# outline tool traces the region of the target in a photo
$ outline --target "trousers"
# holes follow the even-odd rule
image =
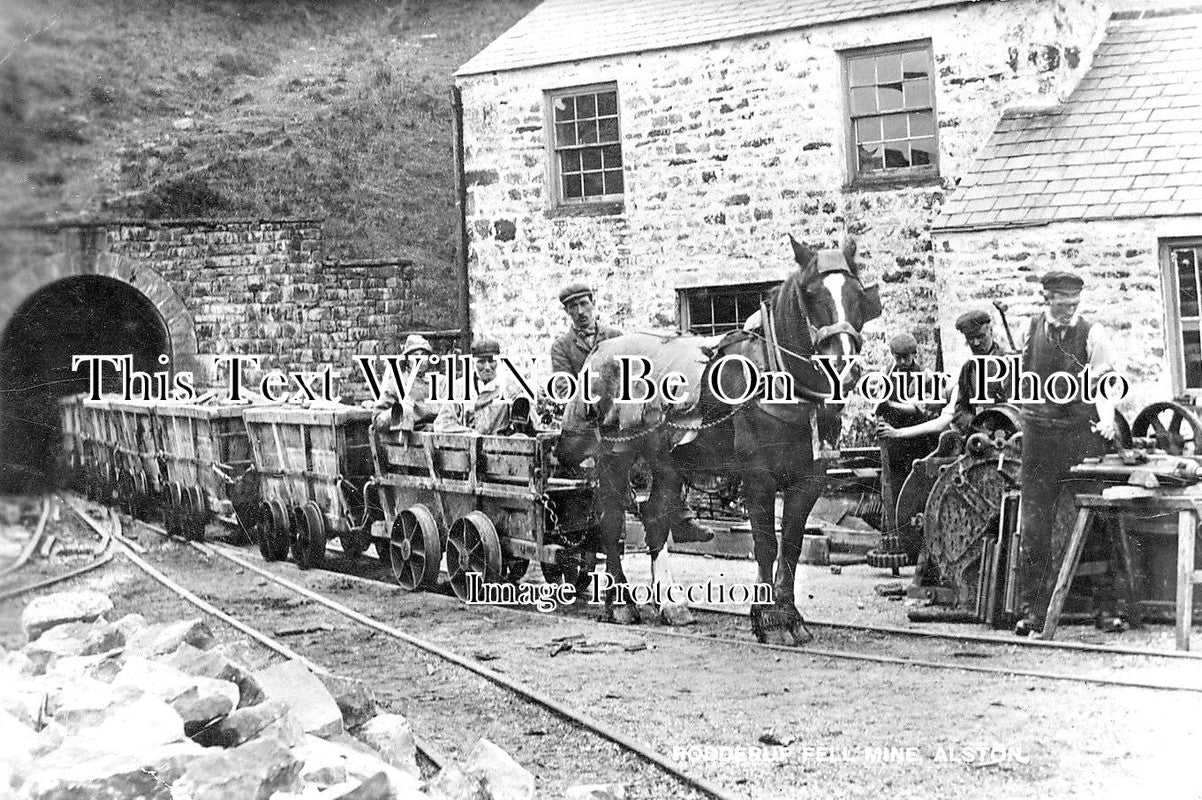
[[[1021,416],[1022,431],[1021,510],[1021,539],[1019,557],[1019,610],[1025,615],[1042,621],[1046,613],[1072,522],[1057,527],[1057,499],[1072,479],[1070,469],[1086,458],[1100,456],[1106,452],[1106,441],[1091,429],[1092,421],[1086,417],[1049,418],[1025,412]]]

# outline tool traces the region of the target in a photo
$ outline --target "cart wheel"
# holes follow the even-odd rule
[[[326,526],[320,508],[311,500],[303,506],[298,515],[298,537],[293,549],[296,562],[301,569],[320,568],[324,562],[326,546]]]
[[[481,511],[474,511],[455,521],[450,527],[447,543],[447,567],[453,591],[459,599],[466,601],[468,597],[468,574],[478,573],[484,583],[495,583],[501,576],[502,559],[500,545],[494,525]]]
[[[260,549],[265,560],[270,561],[284,560],[288,557],[290,538],[290,527],[287,513],[280,501],[276,500],[264,504],[262,510],[260,528],[262,535],[259,540]]]
[[[508,583],[515,585],[519,584],[529,568],[530,560],[519,558],[504,559],[501,574],[501,580]]]
[[[183,499],[182,488],[178,482],[172,482],[168,487],[165,504],[163,510],[164,526],[170,536],[181,536],[181,522]]]
[[[193,486],[188,488],[186,493],[188,498],[187,506],[188,512],[185,516],[185,533],[186,537],[196,541],[203,541],[209,516],[209,510],[206,495],[199,487]]]
[[[403,588],[410,591],[418,591],[436,584],[439,573],[442,552],[438,526],[433,516],[426,506],[419,504],[401,511],[395,519],[388,548],[379,548],[389,555],[381,555],[388,558],[396,581]]]

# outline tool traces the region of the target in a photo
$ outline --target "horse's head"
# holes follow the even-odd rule
[[[856,243],[849,238],[841,249],[813,250],[789,236],[799,270],[794,279],[782,286],[781,303],[799,302],[807,322],[810,352],[831,357],[833,365],[841,373],[849,358],[859,353],[862,343],[861,330],[867,322],[880,316],[881,308],[878,286],[863,285],[856,257]]]

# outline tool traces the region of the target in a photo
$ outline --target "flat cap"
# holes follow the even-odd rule
[[[428,340],[423,336],[419,334],[410,334],[406,339],[401,353],[404,357],[423,350],[431,354],[433,353],[433,348]]]
[[[498,356],[502,350],[499,342],[493,339],[487,338],[481,338],[472,343],[471,350],[471,355],[476,357],[493,356]]]
[[[1043,275],[1040,279],[1044,292],[1079,293],[1083,287],[1085,281],[1077,274],[1061,270],[1054,270]]]
[[[889,340],[889,345],[891,352],[895,355],[912,355],[916,353],[918,346],[915,337],[909,333],[902,333],[896,335]]]
[[[977,332],[982,326],[992,323],[992,318],[988,311],[980,309],[975,309],[964,313],[958,317],[955,323],[956,329],[962,333],[968,335]]]
[[[589,286],[583,283],[573,283],[564,287],[559,294],[559,299],[562,305],[566,305],[584,296],[592,297],[593,291]]]

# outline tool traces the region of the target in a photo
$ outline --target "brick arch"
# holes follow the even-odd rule
[[[199,356],[198,340],[194,320],[180,296],[168,281],[153,267],[135,260],[112,255],[97,259],[96,274],[107,276],[129,284],[142,293],[159,311],[168,334],[174,371],[192,371],[200,382],[205,382],[206,372]]]

